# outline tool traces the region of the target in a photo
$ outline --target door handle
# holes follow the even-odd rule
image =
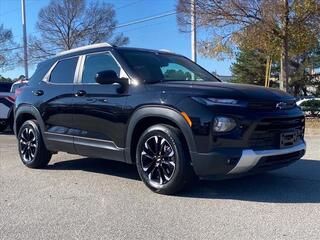
[[[44,91],[42,90],[38,90],[32,93],[36,96],[40,96],[44,94]]]
[[[86,95],[87,94],[86,91],[82,90],[80,90],[74,95],[77,97],[81,97]]]

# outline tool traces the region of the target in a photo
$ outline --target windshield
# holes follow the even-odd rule
[[[137,77],[149,83],[164,81],[213,81],[217,82],[219,80],[196,64],[190,60],[184,57],[177,55],[166,53],[153,52],[133,50],[119,50],[120,54],[132,69]]]

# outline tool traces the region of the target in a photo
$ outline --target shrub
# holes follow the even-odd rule
[[[303,111],[304,111],[306,115],[316,116],[320,116],[320,100],[310,100],[308,101],[302,102],[300,106]]]

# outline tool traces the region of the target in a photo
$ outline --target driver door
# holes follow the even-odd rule
[[[112,70],[116,72],[118,76],[127,78],[127,76],[110,52],[103,52],[101,53],[95,53],[82,56],[83,67],[78,84],[75,85],[74,122],[74,142],[75,148],[78,154],[87,156],[109,158],[113,160],[117,160],[124,161],[124,148],[123,137],[125,133],[125,124],[123,116],[123,107],[127,97],[126,93],[118,93],[117,89],[119,88],[119,84],[99,84],[95,82],[95,77],[98,72]]]

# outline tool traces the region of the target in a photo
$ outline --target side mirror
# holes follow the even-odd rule
[[[120,85],[118,89],[117,90],[118,93],[123,93],[127,90],[128,86],[128,79],[124,78],[119,78],[114,70],[108,70],[106,71],[102,71],[97,73],[95,78],[97,83],[100,84],[104,85],[107,84],[112,84],[117,83]]]
[[[119,79],[115,71],[111,70],[107,70],[109,71],[102,71],[97,73],[95,78],[97,83],[102,84],[108,84],[119,83]]]

